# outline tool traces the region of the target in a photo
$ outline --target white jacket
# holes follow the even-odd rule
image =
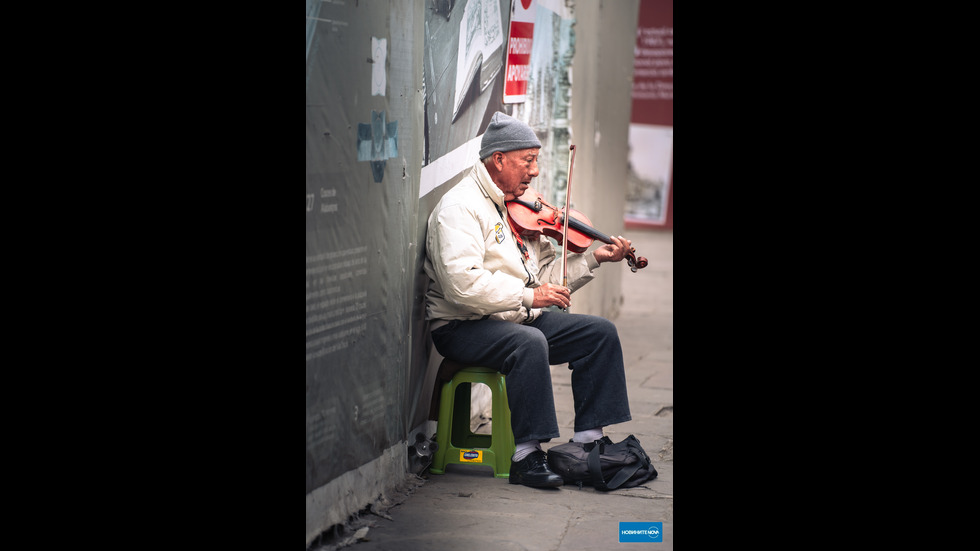
[[[430,280],[426,298],[427,319],[431,320],[430,329],[434,330],[449,320],[489,318],[527,324],[541,314],[541,308],[532,308],[533,288],[545,283],[562,284],[561,261],[551,240],[544,235],[523,238],[530,257],[525,260],[517,245],[507,218],[503,192],[494,184],[483,164],[478,161],[468,175],[444,195],[430,214],[428,221],[424,269]],[[594,270],[600,266],[592,253],[588,251],[584,253],[570,253],[567,257],[568,286],[573,292],[595,277]]]

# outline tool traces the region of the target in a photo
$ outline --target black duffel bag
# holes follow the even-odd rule
[[[658,473],[635,436],[631,435],[619,443],[613,443],[607,436],[590,443],[571,442],[555,446],[548,450],[547,457],[549,466],[553,472],[562,476],[566,484],[590,485],[600,490],[606,491],[637,486],[656,477]]]

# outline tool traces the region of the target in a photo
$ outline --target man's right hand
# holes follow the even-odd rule
[[[538,308],[550,306],[557,306],[565,310],[570,304],[570,290],[566,287],[549,283],[545,283],[540,286],[533,289],[534,295],[532,306],[534,308]]]

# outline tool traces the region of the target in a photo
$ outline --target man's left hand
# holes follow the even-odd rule
[[[630,251],[630,247],[631,241],[626,239],[621,236],[618,237],[612,236],[611,239],[614,243],[610,244],[606,244],[594,250],[593,253],[595,258],[600,264],[606,262],[617,262],[623,260]]]

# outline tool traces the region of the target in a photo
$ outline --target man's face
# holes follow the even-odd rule
[[[540,148],[521,149],[504,153],[494,153],[502,156],[501,160],[502,168],[495,181],[496,185],[505,195],[504,200],[509,201],[521,196],[526,190],[530,184],[531,180],[539,174],[537,160]]]

